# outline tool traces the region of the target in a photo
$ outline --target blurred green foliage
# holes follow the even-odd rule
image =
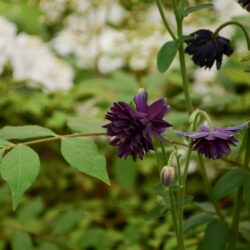
[[[158,188],[160,166],[150,154],[144,161],[121,160],[117,158],[115,149],[108,145],[106,138],[93,138],[97,143],[100,151],[106,155],[111,183],[110,187],[69,167],[59,154],[59,146],[57,142],[43,144],[34,146],[42,160],[42,168],[38,179],[27,193],[20,207],[14,213],[11,206],[10,191],[4,182],[0,179],[0,249],[27,250],[31,249],[44,250],[71,249],[124,250],[159,249],[172,250],[176,246],[171,219],[167,211],[161,209],[162,200]],[[60,134],[70,133],[70,128],[75,131],[83,130],[84,124],[95,120],[104,125],[104,115],[113,101],[125,101],[130,102],[139,88],[147,88],[151,100],[165,95],[173,110],[166,118],[178,130],[187,130],[185,104],[181,83],[180,72],[174,67],[166,74],[157,73],[156,69],[133,70],[125,66],[121,69],[104,75],[95,68],[85,69],[76,65],[74,57],[67,56],[62,59],[74,68],[74,85],[70,90],[51,93],[44,91],[38,86],[31,88],[27,82],[14,80],[11,66],[6,65],[0,79],[0,126],[34,124],[50,128]],[[193,73],[196,68],[189,59],[188,63],[190,80],[192,84],[192,96],[194,105],[208,111],[211,115],[216,125],[231,125],[238,124],[250,118],[250,74],[243,71],[250,63],[239,62],[239,52],[224,63],[222,70],[212,80],[202,84],[205,91],[199,89],[203,79],[196,79]],[[45,42],[51,40],[64,26],[64,21],[72,12],[71,1],[67,1],[67,8],[58,19],[51,23],[46,20],[46,16],[40,8],[38,0],[25,1],[6,0],[0,2],[0,14],[17,25],[18,31],[39,36]],[[206,224],[210,225],[206,232],[205,240],[210,240],[214,220],[210,205],[205,203],[206,199],[199,172],[195,171],[189,175],[188,193],[195,198],[195,206],[188,203],[185,216],[188,220],[185,225],[187,236],[187,250],[194,250],[203,235]],[[155,3],[151,0],[119,0],[120,4],[130,13],[130,19],[125,20],[119,27],[121,31],[130,24],[134,28],[140,15]],[[250,229],[249,216],[240,225],[240,238],[242,249],[250,249]],[[213,182],[223,173],[226,166],[222,161],[218,164],[208,161]],[[233,37],[233,45],[241,48],[244,46],[242,33],[235,31]],[[197,13],[187,21],[193,23],[204,19],[204,15]],[[232,204],[232,199],[224,198],[220,205],[227,210]],[[214,10],[203,10],[207,15],[208,22],[214,21]],[[171,130],[167,135],[171,139],[179,140]],[[250,30],[249,19],[240,18]],[[222,224],[225,235],[227,230]],[[93,1],[97,6],[100,1]],[[197,165],[193,163],[195,170]]]

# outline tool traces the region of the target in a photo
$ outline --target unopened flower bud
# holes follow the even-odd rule
[[[161,182],[163,185],[167,187],[172,183],[175,178],[175,171],[173,167],[171,166],[164,166],[161,171],[160,176]]]

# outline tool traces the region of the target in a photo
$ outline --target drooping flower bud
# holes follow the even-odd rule
[[[175,177],[175,171],[173,167],[171,166],[164,166],[161,171],[160,175],[160,179],[162,184],[167,187],[174,181]]]

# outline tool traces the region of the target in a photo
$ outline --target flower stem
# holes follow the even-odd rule
[[[7,145],[4,147],[3,148],[4,152],[6,150],[9,150],[15,147],[20,144],[27,145],[38,144],[47,142],[52,141],[60,140],[67,137],[82,137],[97,136],[106,135],[106,133],[104,132],[99,132],[95,133],[77,133],[62,135],[56,135],[52,137],[50,137],[39,139],[23,142],[22,142],[15,144],[12,143]]]
[[[176,212],[175,198],[174,194],[170,188],[167,188],[166,191],[168,191],[170,203],[170,208],[173,221],[174,231],[175,231],[178,244],[178,249],[182,250],[179,245],[181,241],[180,240],[179,235],[180,233],[177,215]],[[169,164],[168,163],[166,154],[164,145],[162,141],[160,141],[161,149],[162,149],[162,153],[164,164],[165,165]],[[173,160],[169,159],[173,157],[171,155],[174,155],[175,151],[173,151],[169,158],[168,160],[171,161]],[[168,200],[167,197],[164,197],[166,201]]]
[[[181,166],[179,157],[176,153],[177,168],[179,188],[178,191],[178,201],[179,207],[178,211],[179,227],[180,248],[181,247],[180,249],[185,249],[184,240],[183,223],[184,217],[183,219],[184,201],[185,191],[184,189],[183,182],[181,174]]]
[[[238,189],[234,203],[233,214],[232,226],[231,233],[231,237],[230,237],[228,250],[233,250],[236,248],[238,236],[239,226],[240,218],[240,214],[243,196],[243,186],[240,186]],[[250,158],[250,128],[248,127],[245,133],[246,141],[246,146],[245,157],[244,161],[243,168],[247,169],[249,168]]]
[[[205,167],[205,165],[202,156],[200,154],[196,154],[198,155],[198,159],[201,173],[203,180],[205,188],[205,190],[209,198],[210,198],[211,194],[212,188],[209,182],[207,174]],[[217,202],[216,204],[216,201],[212,199],[210,199],[219,218],[223,221],[225,221],[225,218],[221,211],[219,206]]]
[[[165,149],[164,142],[162,141],[160,141],[160,143],[162,154],[163,159],[164,163],[164,165],[167,165],[168,161],[167,162],[167,157]]]
[[[214,129],[213,124],[209,116],[205,111],[199,110],[196,115],[194,119],[193,126],[193,131],[195,131],[197,127],[197,123],[199,116],[200,118],[201,114],[208,123],[209,128],[210,132],[210,133],[214,133]]]
[[[189,114],[191,114],[193,109],[192,105],[192,101],[190,95],[189,88],[189,84],[186,67],[186,63],[184,51],[184,44],[183,39],[181,39],[183,36],[183,28],[182,26],[183,22],[183,18],[178,16],[178,11],[176,10],[175,12],[176,14],[177,30],[179,41],[179,59],[181,72],[182,78],[183,88],[185,96],[187,110]],[[176,7],[175,1],[173,0],[172,0],[174,8],[176,9]]]
[[[250,50],[250,38],[246,29],[241,23],[234,21],[229,21],[227,22],[226,22],[218,27],[215,31],[214,33],[214,37],[216,37],[223,28],[229,25],[235,25],[239,27],[243,32],[246,39],[248,50]]]
[[[175,198],[172,190],[170,188],[169,190],[170,204],[171,208],[171,212],[173,220],[173,223],[175,231],[178,244],[179,247],[177,248],[181,250],[180,241],[181,243],[180,238],[180,232],[181,230],[179,228],[177,216],[176,211],[176,207]]]
[[[169,25],[167,20],[164,14],[164,12],[161,4],[161,0],[156,0],[157,6],[161,16],[163,22],[167,30],[173,39],[173,40],[177,40],[177,39],[174,33]]]

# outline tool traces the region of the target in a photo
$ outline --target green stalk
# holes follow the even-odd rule
[[[217,202],[212,199],[210,199],[211,194],[212,190],[212,188],[209,182],[207,174],[205,167],[205,165],[202,156],[200,154],[196,154],[198,155],[198,159],[201,173],[203,180],[205,188],[205,190],[210,200],[211,201],[218,216],[222,221],[225,221],[225,218],[220,209]]]
[[[170,207],[171,212],[173,221],[174,228],[174,232],[175,231],[178,244],[178,245],[180,244],[179,231],[180,231],[178,225],[178,221],[176,212],[175,203],[175,199],[174,194],[173,194],[171,189],[169,188],[165,190],[167,190],[169,191]],[[162,152],[163,159],[164,163],[164,165],[167,165],[168,163],[168,161],[167,159],[164,145],[162,141],[160,141]],[[173,153],[172,155],[171,153],[170,158],[171,158],[172,158]],[[167,201],[167,198],[164,199]],[[169,160],[170,161],[172,159],[170,159]],[[181,248],[179,249],[181,250]]]
[[[179,155],[176,155],[177,167],[178,181],[179,185],[178,192],[178,201],[179,207],[178,211],[179,225],[179,235],[181,247],[181,249],[185,249],[184,240],[183,224],[184,218],[183,219],[184,202],[184,198],[185,192],[183,184],[183,182],[181,174],[181,165],[180,160],[178,156]]]
[[[169,25],[167,20],[164,14],[164,12],[161,4],[161,0],[156,0],[157,6],[161,16],[163,22],[167,30],[173,39],[173,40],[177,40],[177,39],[174,33]]]
[[[231,232],[231,236],[229,240],[229,245],[228,250],[235,250],[236,248],[238,236],[239,226],[240,218],[240,214],[243,196],[243,186],[240,186],[238,189],[235,200],[234,204],[233,213],[232,227]],[[246,142],[246,146],[245,157],[244,161],[243,168],[247,169],[249,168],[250,158],[250,128],[247,128],[246,133],[245,131]]]
[[[218,27],[215,31],[214,33],[214,37],[216,37],[223,28],[229,25],[235,25],[239,27],[243,32],[247,43],[248,50],[250,50],[250,38],[247,31],[243,25],[242,24],[235,21],[228,21],[230,22],[226,22]]]

